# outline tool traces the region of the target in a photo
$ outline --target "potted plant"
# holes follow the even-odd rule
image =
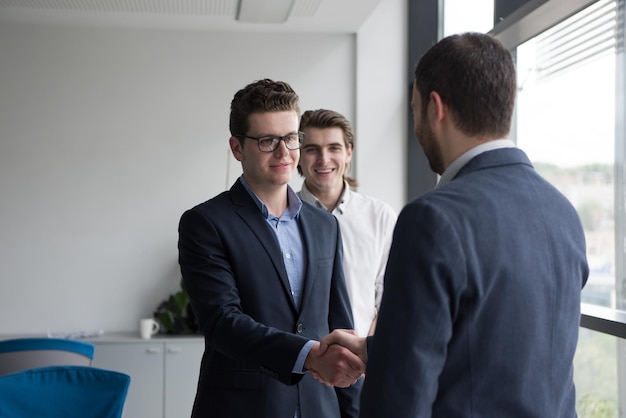
[[[181,277],[180,286],[180,290],[172,294],[166,299],[159,304],[154,313],[154,317],[161,325],[161,332],[171,334],[198,334],[199,327],[189,301],[189,297],[184,287],[183,281]]]

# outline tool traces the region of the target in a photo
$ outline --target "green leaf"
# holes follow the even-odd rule
[[[189,298],[187,294],[186,293],[181,291],[175,294],[174,297],[175,302],[177,310],[180,314],[184,313],[189,302]]]
[[[174,325],[175,320],[174,317],[171,312],[167,311],[163,312],[158,313],[158,319],[161,324],[167,331],[172,332],[174,328],[175,323]]]

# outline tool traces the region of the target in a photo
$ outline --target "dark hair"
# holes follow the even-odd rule
[[[264,79],[253,82],[237,92],[234,96],[231,102],[230,120],[229,125],[231,135],[236,136],[240,134],[246,134],[249,129],[249,114],[256,113],[286,111],[295,111],[300,117],[299,97],[288,83],[279,81],[275,81],[268,79]],[[244,141],[240,137],[239,141]]]
[[[355,137],[350,122],[341,114],[335,111],[324,109],[310,110],[304,112],[300,120],[300,132],[308,127],[319,128],[340,128],[343,134],[344,142],[346,148],[351,148],[354,152],[355,142]],[[355,188],[358,186],[357,180],[349,176],[351,168],[351,162],[349,162],[346,167],[343,177],[350,187]],[[304,174],[299,164],[297,168],[299,175]]]
[[[457,128],[466,134],[472,136],[487,135],[501,137],[507,136],[510,131],[516,92],[516,73],[513,59],[509,51],[505,49],[501,42],[489,35],[469,32],[444,38],[427,51],[416,66],[415,73],[415,83],[423,104],[422,111],[425,116],[430,93],[436,91],[452,112]]]

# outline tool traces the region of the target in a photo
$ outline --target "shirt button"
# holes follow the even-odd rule
[[[302,323],[298,323],[297,326],[296,330],[299,334],[303,332],[303,328],[304,328]]]
[[[285,257],[288,259],[292,258],[291,257],[291,254],[290,253],[286,253]]]

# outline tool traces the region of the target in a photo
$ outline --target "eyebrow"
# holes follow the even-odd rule
[[[336,146],[345,147],[345,144],[341,142],[336,142],[328,144],[322,146],[318,144],[307,144],[302,146],[301,148],[317,148],[334,147]]]
[[[266,133],[255,135],[246,135],[249,136],[258,138],[271,137],[282,137],[290,135],[297,135],[298,133],[298,131],[292,131],[282,135],[281,135],[270,133]]]

